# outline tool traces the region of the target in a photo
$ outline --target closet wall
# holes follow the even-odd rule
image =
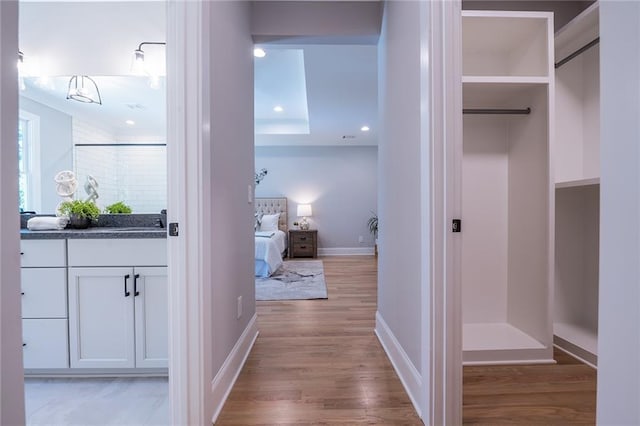
[[[556,69],[556,136],[555,153],[556,197],[554,330],[554,341],[557,346],[593,365],[597,365],[597,355],[599,272],[600,142],[599,45],[595,44]],[[595,3],[556,33],[555,42],[556,58],[558,62],[596,40],[599,35],[599,5]]]
[[[551,177],[550,152],[554,83],[552,52],[552,14],[543,12],[495,12],[463,11],[463,102],[464,106],[462,168],[462,230],[463,356],[465,364],[553,362],[552,349],[551,291],[553,280],[553,182]]]

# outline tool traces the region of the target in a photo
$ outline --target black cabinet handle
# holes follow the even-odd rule
[[[27,343],[23,343],[22,346],[25,347],[27,346]]]
[[[129,273],[124,276],[124,297],[126,297],[130,296],[130,292],[128,290],[127,285],[127,281],[130,277]]]
[[[25,292],[21,292],[21,295],[24,296],[25,294]]]
[[[303,245],[299,247],[301,248],[299,249],[305,249],[308,247],[304,245]]]
[[[300,241],[306,241],[307,238],[305,237],[300,237],[300,239],[299,237]]]
[[[140,293],[139,292],[137,289],[137,281],[140,276],[139,274],[135,274],[134,277],[134,296],[139,296]]]
[[[20,255],[24,255],[24,252],[20,252]]]

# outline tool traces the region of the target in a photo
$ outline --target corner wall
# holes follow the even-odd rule
[[[18,89],[18,80],[16,64],[18,45],[18,1],[0,1],[0,200],[0,281],[0,425],[19,425],[25,423],[24,404],[24,383],[23,379],[21,322],[19,232],[17,159]]]
[[[423,276],[423,263],[429,261],[421,243],[422,230],[429,227],[428,219],[423,215],[422,196],[424,189],[421,184],[422,168],[430,168],[427,159],[422,157],[421,80],[421,9],[419,1],[385,2],[382,31],[379,47],[379,103],[381,130],[379,142],[379,215],[378,308],[376,330],[418,411],[422,382],[421,362],[422,316],[422,304],[421,288]]]
[[[598,352],[597,424],[605,425],[623,425],[640,424],[640,331],[640,224],[640,121],[640,79],[640,3],[633,1],[602,1],[600,5],[601,69],[601,110],[600,255]]]

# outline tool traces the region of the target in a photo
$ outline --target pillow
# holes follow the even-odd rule
[[[258,212],[257,211],[254,215],[255,220],[254,225],[254,232],[258,230],[260,228],[263,214]]]
[[[269,215],[263,215],[261,221],[259,228],[260,231],[275,231],[279,229],[278,225],[280,213],[277,214]]]

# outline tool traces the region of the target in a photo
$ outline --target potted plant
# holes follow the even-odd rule
[[[127,205],[122,201],[117,202],[105,207],[105,212],[108,214],[128,214],[132,213],[132,211],[131,207]]]
[[[61,214],[69,217],[69,228],[84,229],[88,228],[92,220],[96,220],[100,214],[100,210],[93,201],[72,200],[74,201],[66,201],[62,203],[59,208],[60,215]]]
[[[372,212],[372,216],[368,219],[367,224],[368,228],[370,232],[373,236],[375,240],[375,255],[377,256],[378,251],[377,248],[378,223],[378,217],[376,213]]]

